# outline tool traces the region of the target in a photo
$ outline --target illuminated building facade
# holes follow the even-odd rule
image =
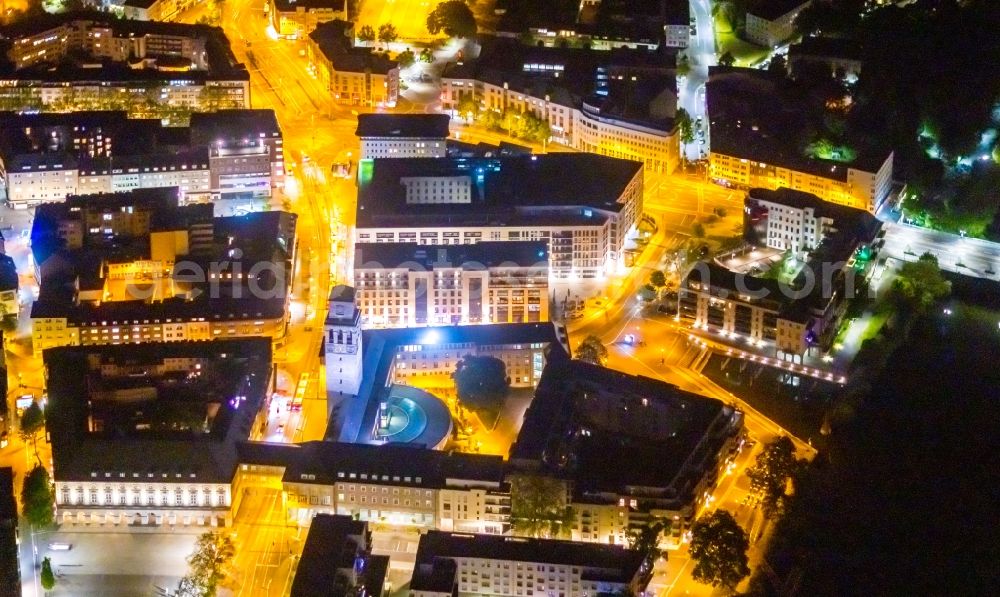
[[[415,243],[368,243],[355,245],[354,287],[365,327],[407,327],[431,325],[534,322],[547,321],[549,308],[547,244],[543,242],[484,242],[467,245],[422,245]]]
[[[162,107],[207,110],[250,107],[249,74],[232,53],[228,41],[219,28],[157,21],[143,21],[111,18],[105,13],[77,13],[35,17],[2,28],[2,34],[12,42],[4,64],[0,64],[0,100],[8,109],[25,110],[107,109],[112,108],[127,110],[153,102]]]
[[[85,525],[102,532],[120,532],[138,529],[164,531],[178,527],[229,527],[243,492],[234,485],[238,463],[235,443],[258,437],[265,426],[268,393],[271,382],[271,348],[268,340],[244,338],[212,344],[194,342],[121,346],[61,348],[44,353],[49,393],[47,429],[51,435],[57,521],[63,525]]]

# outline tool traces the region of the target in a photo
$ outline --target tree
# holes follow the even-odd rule
[[[424,48],[420,53],[419,58],[421,62],[428,63],[432,63],[434,59],[433,54],[429,48]]]
[[[768,72],[774,74],[787,75],[787,63],[784,57],[779,55],[773,55],[768,66]]]
[[[387,23],[379,26],[378,35],[378,40],[383,43],[386,44],[392,43],[398,39],[398,32],[394,25]]]
[[[48,471],[42,465],[37,465],[28,472],[24,480],[21,493],[22,503],[22,513],[29,523],[35,526],[42,527],[50,525],[53,520],[53,495]]]
[[[937,301],[947,296],[951,290],[950,282],[942,276],[937,259],[934,255],[925,252],[917,261],[904,263],[893,283],[892,291],[899,301],[919,312],[924,311]]]
[[[480,105],[471,94],[463,94],[460,98],[456,105],[456,110],[459,115],[467,120],[471,120],[477,117],[480,112]]]
[[[704,225],[700,222],[695,222],[692,226],[692,236],[697,239],[704,238],[706,233]]]
[[[376,35],[375,31],[371,25],[365,25],[360,28],[357,34],[357,39],[365,43],[373,43],[376,39]]]
[[[660,538],[665,528],[664,522],[656,521],[628,534],[628,544],[630,549],[638,551],[644,555],[644,559],[640,569],[640,574],[644,582],[639,583],[643,586],[651,579],[656,561],[666,554],[659,548]]]
[[[407,49],[396,56],[396,60],[401,68],[407,68],[413,65],[416,59],[415,55],[411,50]]]
[[[506,396],[509,389],[510,380],[506,375],[506,370],[504,362],[498,358],[486,356],[466,356],[459,361],[452,377],[455,381],[457,394],[461,400],[476,401],[480,399],[501,399]]]
[[[691,69],[690,61],[687,54],[680,54],[677,63],[677,75],[682,76],[686,76],[690,73]]]
[[[695,563],[693,578],[697,581],[717,587],[721,586],[733,591],[743,578],[749,575],[748,556],[749,540],[747,534],[729,512],[724,510],[718,510],[694,523],[692,530],[692,535],[689,552]]]
[[[49,557],[45,557],[42,562],[40,576],[40,580],[42,587],[45,591],[51,591],[55,586],[56,580],[51,567],[51,562]]]
[[[556,538],[567,534],[575,522],[575,512],[567,503],[567,488],[564,482],[558,479],[533,475],[518,475],[511,478],[511,521],[515,534],[526,536]]]
[[[667,283],[666,276],[663,271],[659,270],[654,270],[649,277],[649,283],[656,288],[660,288],[665,287]]]
[[[460,0],[448,0],[437,5],[427,18],[427,29],[433,36],[443,31],[449,37],[471,38],[477,33],[477,26],[474,14],[466,3]]]
[[[220,585],[225,584],[230,575],[230,565],[235,553],[235,547],[231,538],[228,534],[216,532],[208,532],[199,536],[196,542],[195,551],[188,557],[189,573],[182,582],[193,586],[202,597],[214,597]]]
[[[694,142],[695,138],[694,131],[694,125],[689,113],[683,108],[678,108],[676,112],[675,119],[679,127],[680,139],[683,144],[688,144]]]
[[[608,351],[600,338],[594,335],[588,335],[579,345],[576,352],[576,358],[579,360],[599,365],[603,365],[608,357]]]
[[[772,518],[780,512],[788,483],[798,472],[802,464],[795,456],[795,448],[790,438],[783,436],[765,445],[761,453],[757,456],[754,466],[747,469],[746,473],[750,480],[752,489],[761,494],[763,511],[767,517]]]
[[[731,52],[727,50],[719,57],[718,62],[719,65],[730,67],[735,63],[735,58]]]
[[[37,434],[44,426],[44,413],[37,402],[32,402],[23,412],[21,416],[19,434],[20,438],[26,443],[31,442],[39,466],[42,462],[38,459],[37,440]]]

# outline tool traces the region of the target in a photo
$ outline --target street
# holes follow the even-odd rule
[[[929,253],[937,258],[939,266],[943,269],[974,277],[997,279],[1000,268],[1000,246],[996,243],[903,224],[886,223],[885,245],[881,256],[894,258],[903,261],[914,261],[924,254]]]

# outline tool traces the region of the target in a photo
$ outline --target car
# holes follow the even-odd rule
[[[423,83],[428,83],[432,82],[432,77],[428,74],[423,72],[420,76],[419,81]]]
[[[53,542],[48,544],[48,548],[52,551],[68,551],[72,549],[72,544],[63,542]]]

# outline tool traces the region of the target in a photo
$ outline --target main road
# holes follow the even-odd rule
[[[969,276],[997,280],[1000,272],[1000,244],[980,239],[966,237],[905,224],[886,223],[885,244],[880,255],[898,259],[902,261],[914,261],[927,252],[936,257],[941,268]]]

